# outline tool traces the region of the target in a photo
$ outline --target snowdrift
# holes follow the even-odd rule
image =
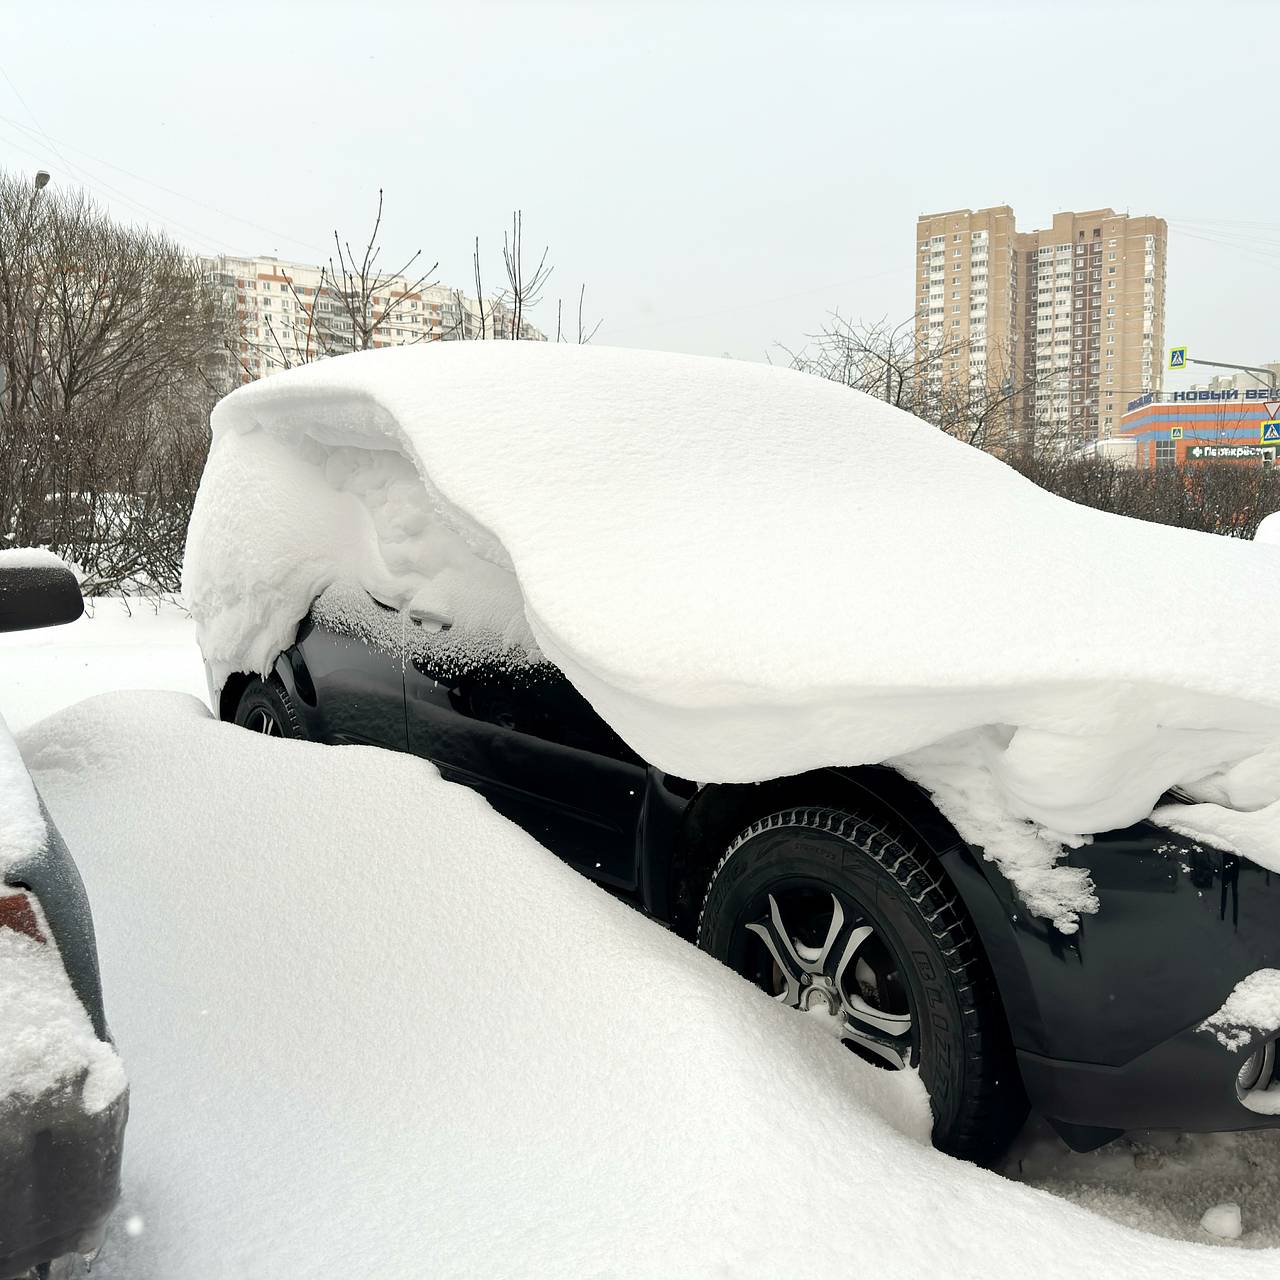
[[[113,1026],[132,1069],[134,1095],[121,1206],[94,1280],[240,1280],[247,1276],[617,1277],[952,1276],[959,1280],[1253,1278],[1275,1267],[1273,1251],[1232,1253],[1152,1238],[935,1152],[927,1143],[928,1107],[916,1076],[870,1068],[815,1026],[577,876],[467,790],[443,783],[429,765],[405,755],[262,738],[216,722],[187,695],[129,693],[101,696],[35,725],[20,742],[58,825],[76,848],[96,914]]]
[[[1052,497],[992,458],[877,400],[804,374],[738,362],[625,350],[516,343],[449,343],[360,354],[309,366],[237,390],[214,410],[214,442],[192,521],[183,586],[217,684],[233,670],[267,670],[320,589],[348,576],[384,599],[421,604],[555,661],[632,747],[661,769],[700,781],[753,781],[825,765],[891,761],[930,788],[963,834],[1000,861],[1034,909],[1071,928],[1078,912],[1096,908],[1087,879],[1054,865],[1063,844],[1146,817],[1166,789],[1216,780],[1215,808],[1234,768],[1280,740],[1280,665],[1267,660],[1280,628],[1280,549],[1108,516]],[[1280,772],[1272,769],[1262,804],[1280,798]]]

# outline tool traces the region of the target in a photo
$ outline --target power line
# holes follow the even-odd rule
[[[328,250],[308,241],[304,241],[240,215],[235,214],[145,177],[99,157],[82,148],[64,141],[62,145],[106,168],[224,218],[253,228],[277,239],[285,241],[324,255]],[[1,120],[29,134],[33,132],[19,122],[0,114]]]
[[[207,244],[215,244],[231,252],[237,251],[234,247],[198,228],[193,227],[140,201],[102,178],[73,163],[59,148],[59,141],[46,132],[12,79],[0,64],[0,72],[35,125],[34,129],[11,117],[0,115],[0,120],[21,132],[29,140],[33,138],[45,142],[51,147],[70,173],[88,186],[105,188],[127,204],[194,235]],[[108,169],[225,218],[252,227],[273,237],[324,255],[326,250],[239,215],[233,214],[107,161],[76,145],[64,141],[60,144]],[[25,150],[10,138],[10,144],[19,150]]]
[[[206,247],[211,244],[218,246],[219,242],[201,230],[182,223],[136,200],[104,180],[87,173],[71,162],[44,131],[25,99],[4,68],[0,65],[0,73],[35,123],[36,129],[31,129],[5,117],[9,124],[19,129],[28,141],[34,136],[43,140],[53,149],[71,174],[93,191],[100,186],[112,192],[127,205],[179,228],[193,236]],[[32,157],[31,151],[10,137],[6,139],[8,145]]]

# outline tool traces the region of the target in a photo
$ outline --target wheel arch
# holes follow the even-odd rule
[[[256,675],[243,672],[235,672],[228,676],[218,694],[218,718],[226,723],[233,721],[241,698]]]
[[[304,660],[295,646],[277,656],[269,674],[279,680],[293,700],[310,708],[315,706],[315,690]],[[239,703],[245,691],[255,679],[264,678],[261,672],[233,672],[227,678],[218,695],[218,718],[228,723],[234,719]]]
[[[938,859],[964,842],[923,792],[887,766],[875,766],[851,769],[824,769],[754,784],[709,784],[698,788],[681,813],[666,850],[646,850],[651,857],[670,853],[669,877],[670,913],[676,926],[686,933],[689,914],[696,914],[715,865],[729,842],[749,824],[783,807],[825,805],[844,808],[891,826],[914,838]]]

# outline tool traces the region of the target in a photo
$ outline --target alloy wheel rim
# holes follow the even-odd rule
[[[245,722],[245,727],[251,731],[270,736],[283,736],[278,721],[272,712],[264,707],[255,707],[249,714]]]
[[[916,1029],[912,1000],[893,951],[879,927],[855,903],[824,886],[767,892],[748,913],[744,931],[757,939],[764,952],[753,965],[745,953],[741,970],[786,1006],[808,1014],[855,1053],[878,1066],[899,1071],[910,1066],[915,1055]]]

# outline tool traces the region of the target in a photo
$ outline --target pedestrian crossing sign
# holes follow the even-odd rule
[[[1187,357],[1186,353],[1188,349],[1184,346],[1179,347],[1174,347],[1170,348],[1169,363],[1169,369],[1178,369],[1185,368]]]
[[[1260,442],[1266,444],[1280,444],[1280,420],[1262,421],[1260,428]]]
[[[1179,440],[1183,438],[1183,427],[1172,427],[1170,433],[1171,440]]]

